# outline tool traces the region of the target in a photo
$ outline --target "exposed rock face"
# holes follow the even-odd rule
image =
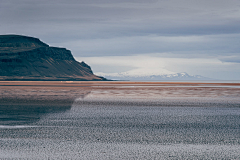
[[[16,35],[0,35],[0,80],[101,80],[106,80],[105,78],[94,75],[90,67],[86,63],[82,62],[80,63],[75,60],[70,51],[64,48],[51,47],[48,45],[40,41],[39,39],[31,37]]]

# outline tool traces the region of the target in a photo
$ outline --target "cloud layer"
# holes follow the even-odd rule
[[[239,74],[240,63],[230,62],[223,62],[216,58],[162,58],[161,54],[151,54],[149,55],[145,55],[123,56],[118,56],[96,57],[77,57],[76,59],[80,61],[83,60],[89,63],[93,69],[94,73],[101,75],[105,67],[106,68],[110,68],[105,70],[105,73],[117,73],[126,72],[130,75],[142,75],[146,76],[151,75],[156,75],[178,73],[188,71],[189,74],[194,75],[200,75],[211,78],[215,79],[232,80],[239,80]]]
[[[199,74],[212,75],[212,78],[228,77],[226,79],[240,79],[240,70],[239,66],[240,52],[239,42],[240,36],[240,1],[236,0],[176,0],[103,0],[56,0],[52,1],[46,0],[37,1],[27,0],[1,0],[0,5],[0,34],[22,34],[37,37],[51,45],[69,48],[75,57],[109,57],[120,56],[128,57],[141,55],[150,57],[155,53],[155,58],[160,61],[165,58],[175,60],[175,64],[170,67],[174,72],[180,68],[185,69],[184,72],[196,72],[193,74]],[[205,69],[204,63],[200,65],[198,69],[192,71],[193,65],[190,61],[194,59],[201,61],[202,59],[211,60],[212,74]],[[114,72],[118,70],[117,64],[112,64],[112,71],[102,65],[98,64],[103,72]],[[131,65],[121,65],[124,70],[131,70],[138,67]],[[214,67],[216,61],[219,62],[219,67]],[[183,60],[190,59],[186,63],[182,64]],[[188,66],[184,68],[181,66]]]

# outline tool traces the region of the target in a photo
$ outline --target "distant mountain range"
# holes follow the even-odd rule
[[[95,81],[99,81],[106,80],[105,78],[94,75],[90,67],[84,62],[79,62],[75,60],[70,51],[64,48],[52,47],[40,41],[39,39],[32,37],[17,35],[0,35],[0,80],[29,80],[33,81],[38,80],[45,80],[49,81],[53,80],[64,80],[62,81],[77,80],[84,81],[88,80]]]
[[[88,80],[95,81],[99,81],[111,79],[112,80],[120,80],[143,81],[148,81],[171,80],[210,80],[212,79],[197,75],[190,75],[184,72],[180,73],[166,72],[159,74],[151,74],[146,72],[142,73],[134,72],[108,73],[97,73],[93,74],[91,67],[84,62],[79,62],[75,60],[70,51],[64,48],[52,47],[42,42],[37,38],[19,35],[0,35],[0,80],[26,80],[53,81],[51,80],[73,81],[77,80],[84,81]]]
[[[106,78],[114,80],[123,80],[140,81],[151,81],[168,80],[212,80],[209,78],[198,75],[190,75],[185,72],[172,74],[153,75],[130,75],[126,72],[118,73],[108,73],[110,74],[104,73],[99,73],[101,72],[95,74],[97,74],[97,75],[106,77]]]

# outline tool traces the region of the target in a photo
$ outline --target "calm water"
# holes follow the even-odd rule
[[[126,89],[121,95],[119,89],[115,89],[107,90],[92,88],[86,91],[82,92],[82,88],[72,91],[78,95],[73,100],[66,101],[59,103],[67,94],[69,95],[70,89],[52,90],[48,88],[34,89],[32,88],[15,97],[8,100],[4,99],[0,105],[0,159],[100,159],[211,159],[240,159],[240,113],[239,90],[234,90],[227,95],[223,93],[220,97],[215,95],[209,101],[209,97],[205,97],[195,96],[194,100],[191,96],[175,99],[175,96],[162,98],[163,94],[155,91],[150,94],[148,89],[146,94],[142,89],[139,91]],[[142,98],[136,99],[135,95],[142,96]],[[149,94],[155,98],[146,98]],[[48,93],[48,100],[44,95]],[[11,90],[16,92],[16,88]],[[23,98],[19,95],[25,95]],[[18,101],[15,99],[21,97]],[[219,94],[219,90],[215,93]],[[127,93],[128,97],[124,97]],[[129,97],[132,93],[133,97]]]

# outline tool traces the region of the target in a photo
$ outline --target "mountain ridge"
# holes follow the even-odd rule
[[[65,48],[53,47],[46,44],[41,41],[37,38],[25,36],[17,35],[0,35],[0,80],[60,80],[64,81],[73,80],[87,81],[91,80],[96,81],[108,80],[102,77],[94,75],[91,69],[91,67],[84,62],[80,62],[76,61],[71,53],[71,51]]]
[[[110,79],[117,80],[141,80],[151,81],[166,80],[212,80],[212,79],[205,77],[204,77],[200,75],[189,75],[189,74],[185,72],[169,74],[151,75],[130,75],[126,73],[128,72],[116,73],[104,73],[98,72],[100,73],[95,73],[101,76],[103,76]]]

